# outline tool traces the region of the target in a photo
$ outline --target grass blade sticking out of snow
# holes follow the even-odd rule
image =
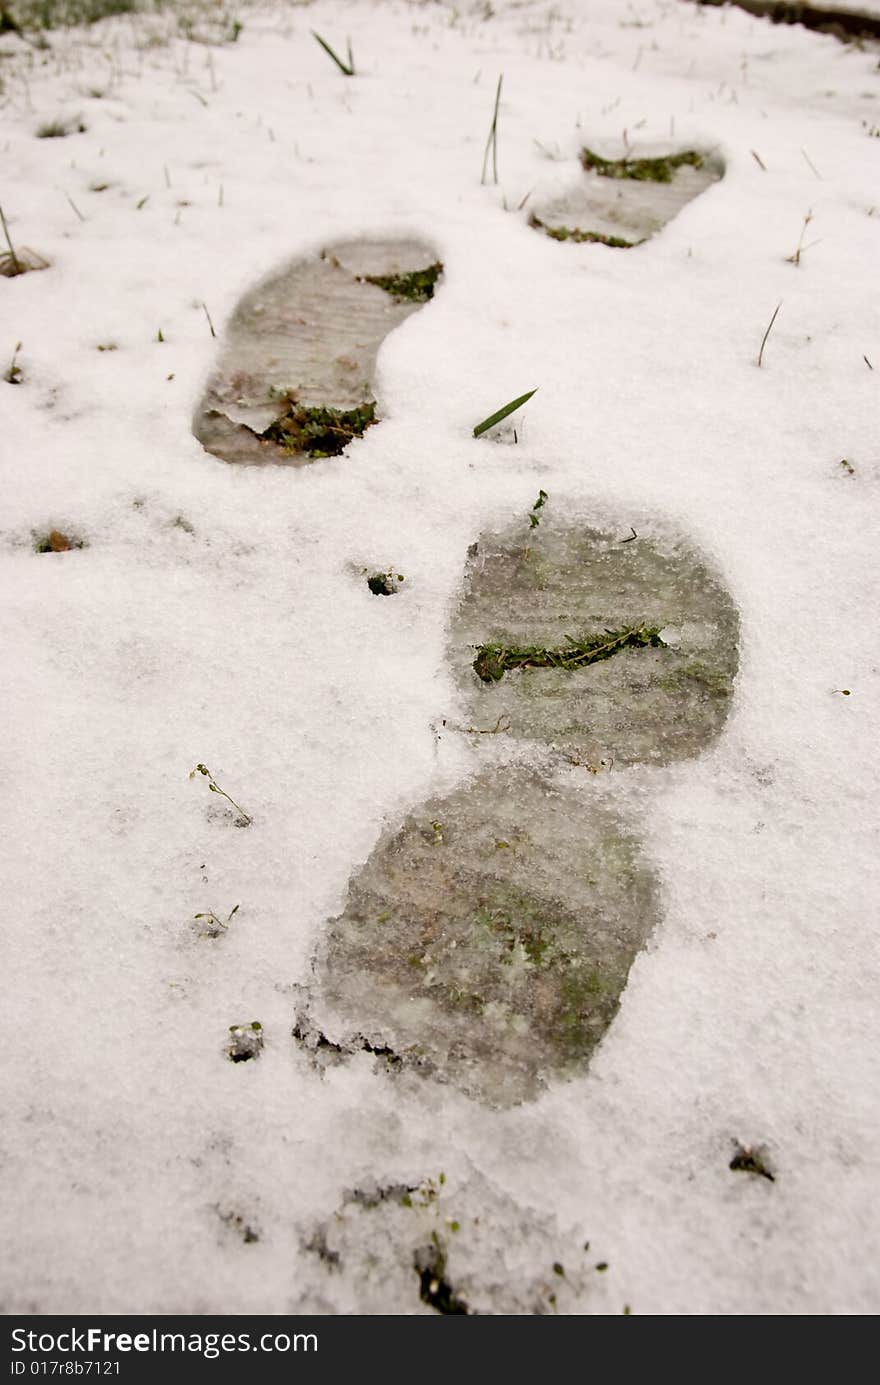
[[[538,386],[510,402],[475,426],[473,432],[474,437],[478,437],[490,428],[502,421],[531,398],[538,388]]]
[[[333,60],[345,76],[355,76],[355,71],[353,57],[350,40],[348,42],[348,64],[341,60],[329,44],[315,31],[311,31],[313,36],[332,60]]]
[[[12,278],[33,270],[42,270],[48,268],[48,261],[44,259],[33,251],[23,247],[16,250],[12,243],[4,213],[0,206],[0,223],[9,252],[0,252],[0,276]]]
[[[763,337],[757,360],[758,367],[762,367],[763,352],[779,311],[782,305],[781,300],[775,309]]]
[[[10,384],[17,384],[22,383],[23,378],[22,369],[17,363],[18,354],[22,348],[22,342],[17,342],[10,364],[3,376],[3,380]]]
[[[497,156],[497,126],[503,78],[503,72],[499,77],[497,87],[492,121],[485,150],[481,178],[481,185],[485,185],[489,154],[491,149],[493,169],[493,184],[498,185]]]
[[[8,248],[9,268],[6,272],[8,277],[13,277],[25,272],[21,262],[18,257],[12,243],[4,213],[0,206],[0,220],[5,238]]]

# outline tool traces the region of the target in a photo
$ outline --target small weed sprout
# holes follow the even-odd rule
[[[540,523],[541,517],[539,513],[546,503],[549,495],[541,488],[529,515],[530,528],[536,528]]]
[[[347,63],[340,59],[330,45],[316,31],[311,31],[314,38],[339,68],[345,76],[356,76],[352,49],[350,39],[347,39]]]
[[[233,916],[238,912],[240,905],[236,904],[224,920],[213,911],[198,913],[193,916],[193,921],[199,923],[198,932],[201,937],[210,938],[216,938],[223,935],[227,930]]]
[[[537,391],[537,387],[511,401],[476,425],[473,431],[473,436],[478,437],[492,427],[506,418],[530,399]]]
[[[23,377],[21,368],[17,363],[17,357],[22,348],[22,343],[18,342],[15,347],[9,366],[4,374],[3,379],[8,383],[13,385],[22,383]]]
[[[799,267],[801,257],[809,249],[819,243],[818,241],[811,241],[806,247],[803,243],[807,229],[813,219],[813,214],[811,209],[806,215],[804,219],[797,247],[793,254],[785,258],[787,262]]]
[[[236,823],[243,826],[251,825],[253,819],[230,795],[220,787],[207,767],[200,762],[190,773],[189,778],[192,779],[198,774],[208,778],[210,792],[222,795],[234,807],[239,815]]]

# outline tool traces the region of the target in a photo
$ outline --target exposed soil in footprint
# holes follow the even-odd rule
[[[586,147],[580,157],[586,178],[562,197],[534,210],[529,223],[556,240],[584,243],[597,242],[616,248],[632,248],[652,236],[677,215],[680,209],[723,176],[723,166],[717,157],[695,150],[675,151],[649,156],[630,156],[616,160],[606,158]]]
[[[537,528],[515,523],[503,532],[484,534],[472,550],[465,577],[463,597],[452,624],[449,656],[468,699],[469,714],[477,727],[492,727],[501,719],[511,735],[552,747],[588,765],[660,764],[695,756],[721,731],[729,711],[738,663],[738,615],[733,601],[716,573],[682,538],[658,532],[600,529],[554,519],[549,509]]]
[[[385,337],[432,296],[441,268],[432,249],[413,240],[346,241],[286,267],[244,295],[231,319],[220,361],[196,410],[193,433],[208,451],[227,461],[249,464],[272,462],[298,466],[339,452],[376,420],[373,392],[377,352]]]
[[[612,1021],[634,957],[643,946],[657,918],[656,885],[631,836],[613,814],[524,770],[509,769],[486,773],[447,796],[425,804],[380,844],[352,881],[344,913],[330,923],[318,961],[311,1010],[324,1035],[344,1046],[356,1026],[359,1047],[394,1055],[396,1061],[448,1082],[492,1105],[506,1106],[535,1096],[551,1075],[582,1068]]]

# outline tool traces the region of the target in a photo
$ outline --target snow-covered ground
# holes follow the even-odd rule
[[[182,37],[175,15],[129,15],[49,36],[46,49],[0,38],[0,200],[16,250],[41,255],[50,267],[0,281],[0,363],[17,381],[0,380],[4,1063],[2,1308],[8,1313],[428,1312],[413,1254],[442,1239],[452,1287],[485,1311],[661,1314],[870,1313],[880,1310],[880,956],[876,814],[880,316],[880,77],[877,52],[728,10],[657,0],[470,4],[324,0],[237,8],[238,39],[212,46]],[[290,1031],[328,921],[343,910],[350,875],[413,806],[454,788],[484,764],[485,746],[436,728],[463,719],[446,647],[469,547],[481,530],[527,512],[541,487],[559,512],[669,521],[721,572],[740,614],[740,670],[726,731],[699,759],[619,775],[617,791],[662,887],[662,920],[632,969],[619,1013],[586,1073],[502,1112],[413,1074],[385,1074],[367,1052],[319,1071]],[[435,299],[386,338],[377,361],[380,422],[341,456],[302,467],[233,467],[206,453],[191,433],[192,417],[240,295],[283,262],[353,236],[414,237],[434,247],[445,268]],[[720,157],[726,175],[633,251],[552,241],[528,226],[529,209],[576,187],[584,144],[611,157],[697,147]],[[485,414],[536,385],[513,447],[471,434]],[[257,1062],[227,1062],[229,1026],[258,1020],[266,1042]],[[499,73],[498,186],[479,180]],[[407,580],[392,602],[371,596],[362,573],[394,566]],[[200,937],[194,914],[239,908],[220,937]],[[774,1180],[728,1167],[737,1148],[761,1151]],[[309,32],[354,53],[357,76],[344,77]],[[239,829],[197,763],[254,818]],[[55,529],[83,547],[38,554],[34,541]],[[601,777],[571,775],[586,803]],[[68,123],[66,137],[35,137],[51,121]],[[782,302],[758,369],[762,334]]]

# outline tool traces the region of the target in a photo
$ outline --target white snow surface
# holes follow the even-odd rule
[[[45,51],[4,36],[0,197],[14,243],[44,255],[50,268],[0,281],[0,365],[20,342],[21,383],[0,382],[3,930],[2,1308],[8,1313],[356,1312],[352,1286],[305,1248],[310,1229],[364,1183],[422,1183],[496,1190],[476,1237],[513,1257],[518,1223],[544,1222],[609,1266],[566,1300],[569,1313],[848,1314],[880,1311],[880,950],[876,816],[880,315],[880,78],[877,52],[746,15],[663,0],[469,4],[321,0],[238,8],[238,41],[212,47],[182,38],[173,16],[130,15],[51,35]],[[627,771],[612,786],[664,887],[663,921],[632,971],[619,1014],[584,1077],[557,1083],[536,1103],[496,1113],[441,1085],[381,1074],[367,1053],[319,1074],[289,1034],[325,921],[341,910],[350,874],[409,809],[479,769],[485,747],[434,728],[461,715],[444,648],[468,547],[483,528],[527,511],[541,487],[562,511],[669,519],[718,565],[742,614],[742,659],[732,716],[720,741],[700,759],[659,771]],[[342,456],[300,468],[236,468],[206,454],[191,434],[191,418],[237,299],[260,277],[330,241],[361,235],[418,236],[446,266],[435,299],[384,341],[376,386],[382,421]],[[637,250],[557,243],[528,228],[529,204],[577,184],[582,144],[618,157],[625,132],[636,153],[694,146],[719,153],[727,175]],[[476,421],[534,385],[515,447],[471,436]],[[228,1026],[258,1020],[266,1040],[258,1062],[227,1062]],[[503,71],[496,186],[479,179],[498,75]],[[776,1181],[729,1171],[735,1144],[765,1147]],[[193,767],[200,761],[255,820],[239,830]],[[370,595],[362,572],[393,565],[407,580],[393,602]],[[76,552],[36,555],[32,537],[54,527],[85,542]],[[192,915],[241,907],[221,938],[198,938]],[[354,52],[358,75],[344,78],[309,33]],[[414,1273],[384,1312],[425,1312]],[[86,131],[38,140],[35,130],[51,119],[80,120]],[[572,768],[585,802],[611,784]],[[236,1215],[260,1231],[251,1245],[233,1230]],[[811,212],[800,265],[787,261]],[[783,302],[758,369],[760,338]]]

